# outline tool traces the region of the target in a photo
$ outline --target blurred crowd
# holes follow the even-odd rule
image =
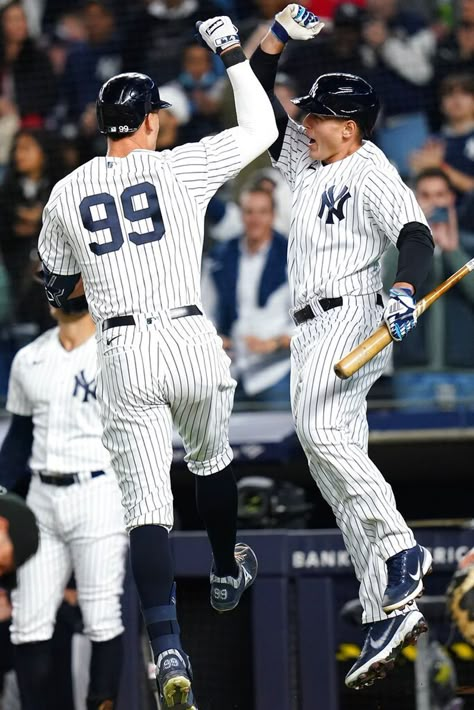
[[[55,182],[83,162],[105,152],[105,141],[96,128],[95,99],[103,81],[121,71],[142,71],[153,77],[171,108],[160,112],[159,151],[195,140],[235,124],[232,95],[221,63],[195,40],[195,21],[219,14],[229,14],[237,25],[248,57],[287,0],[137,0],[131,4],[115,0],[26,0],[0,3],[0,395],[5,394],[9,366],[14,352],[52,324],[39,280],[36,247],[43,207]],[[289,99],[307,92],[317,75],[330,71],[348,71],[362,76],[376,87],[383,107],[373,138],[415,191],[433,231],[436,246],[434,264],[425,292],[474,256],[474,0],[359,0],[352,2],[312,0],[305,5],[325,20],[325,29],[313,42],[290,42],[280,61],[276,93],[293,118],[301,118]],[[202,297],[231,357],[238,382],[237,399],[244,404],[289,403],[289,347],[293,326],[288,314],[289,296],[286,272],[286,243],[290,222],[289,190],[264,155],[215,196],[208,208]],[[394,373],[406,374],[405,391],[416,392],[415,382],[433,392],[425,373],[443,373],[444,404],[459,391],[474,398],[474,281],[467,278],[421,319],[415,333],[395,349]],[[384,268],[388,288],[393,271],[394,255],[388,254]]]

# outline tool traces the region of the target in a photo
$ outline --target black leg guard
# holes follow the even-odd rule
[[[115,706],[119,688],[123,656],[123,634],[104,642],[93,642],[90,669],[90,679],[87,703],[87,710],[112,710]]]

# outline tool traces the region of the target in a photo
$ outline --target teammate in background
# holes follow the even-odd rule
[[[292,341],[292,409],[298,436],[307,456],[311,473],[334,513],[359,579],[364,623],[368,624],[367,638],[360,656],[345,679],[348,686],[358,689],[384,676],[401,648],[428,627],[413,603],[423,590],[423,578],[431,567],[431,553],[418,544],[396,507],[393,492],[367,454],[368,436],[365,396],[384,370],[390,351],[386,349],[350,379],[341,382],[334,373],[333,365],[378,326],[383,315],[394,340],[401,340],[415,324],[415,294],[430,267],[433,248],[431,232],[412,192],[407,188],[381,151],[368,140],[380,107],[374,89],[361,78],[347,74],[326,74],[318,78],[307,95],[293,101],[308,113],[301,126],[289,118],[273,95],[273,84],[280,55],[288,39],[312,39],[323,24],[303,7],[293,3],[276,15],[275,22],[251,58],[252,67],[272,99],[280,136],[270,149],[273,164],[283,172],[293,190],[293,210],[288,249],[288,269],[294,320],[299,327]],[[382,287],[379,260],[391,242],[399,248],[398,270],[385,311],[379,291]]]
[[[208,533],[214,557],[211,575],[211,604],[220,612],[235,608],[243,591],[254,581],[258,564],[249,546],[236,544],[237,490],[231,467],[232,453],[227,435],[235,385],[229,371],[229,360],[211,322],[201,313],[200,274],[205,209],[214,192],[277,139],[277,128],[270,103],[241,49],[238,32],[228,17],[216,17],[199,24],[199,33],[210,49],[221,56],[234,91],[239,126],[161,154],[155,150],[159,128],[159,109],[165,107],[154,81],[143,74],[124,74],[111,78],[101,89],[97,104],[99,127],[108,137],[108,155],[91,160],[55,186],[46,209],[38,248],[46,270],[46,292],[51,303],[61,304],[81,291],[81,274],[90,310],[98,328],[99,362],[97,389],[104,429],[104,441],[119,479],[130,538],[132,568],[157,668],[157,680],[162,706],[182,709],[195,707],[189,659],[182,648],[177,620],[173,569],[168,538],[174,520],[169,471],[172,457],[172,424],[176,425],[185,445],[188,468],[195,474],[197,506]]]
[[[38,548],[39,533],[35,515],[20,497],[12,493],[8,493],[6,488],[0,486],[0,589],[11,590],[16,586],[17,580],[16,571],[34,555]]]
[[[110,463],[110,457],[101,440],[102,430],[96,393],[97,348],[94,336],[95,326],[89,315],[85,298],[69,302],[64,309],[50,309],[59,326],[47,331],[17,353],[13,362],[9,383],[7,406],[13,417],[0,451],[1,479],[11,485],[30,467],[33,474],[26,502],[36,516],[40,532],[39,551],[18,572],[18,587],[12,592],[12,616],[11,637],[15,648],[15,666],[23,710],[50,710],[54,703],[54,673],[51,642],[57,611],[62,601],[66,584],[74,570],[85,633],[92,642],[87,710],[113,707],[118,691],[123,650],[121,607],[127,541],[118,485]]]

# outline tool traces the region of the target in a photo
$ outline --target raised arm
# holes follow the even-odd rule
[[[262,153],[276,140],[278,133],[271,105],[267,95],[251,68],[249,63],[241,47],[237,28],[233,25],[231,19],[225,16],[219,16],[198,24],[197,28],[206,45],[214,52],[220,56],[225,66],[233,89],[238,125],[233,131],[240,149],[243,168]]]
[[[275,16],[274,23],[253,54],[250,62],[253,70],[268,95],[274,112],[278,130],[278,139],[270,146],[270,152],[275,162],[279,158],[288,122],[288,115],[274,93],[274,84],[280,55],[289,39],[308,40],[314,38],[325,25],[315,15],[307,10],[303,6],[296,4],[290,4]]]

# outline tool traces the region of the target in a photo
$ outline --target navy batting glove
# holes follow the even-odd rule
[[[395,341],[400,341],[416,326],[417,320],[415,305],[415,299],[409,288],[395,287],[390,289],[389,294],[389,299],[384,311],[384,319],[392,337]]]

